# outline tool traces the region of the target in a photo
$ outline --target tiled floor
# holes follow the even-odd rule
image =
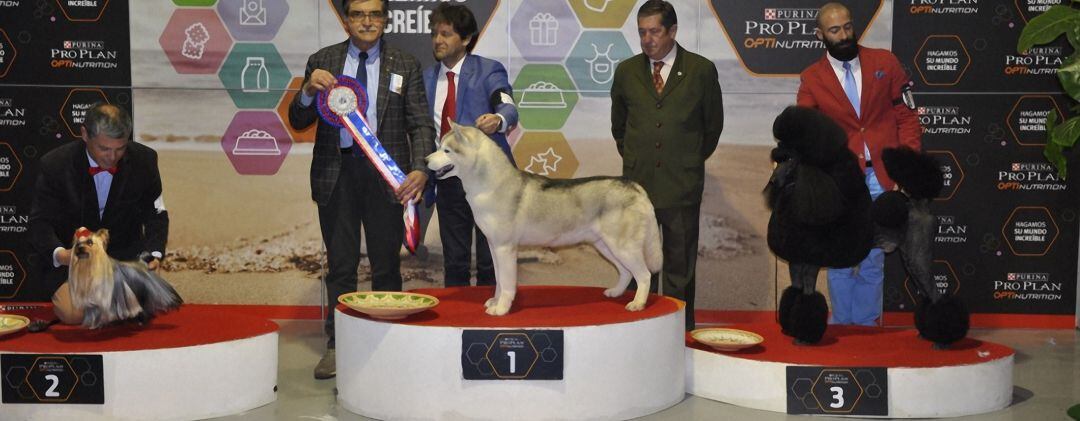
[[[1075,330],[1030,330],[1009,329],[1005,330],[972,330],[972,337],[1004,344],[1016,348],[1013,404],[1003,410],[994,413],[955,419],[962,420],[1017,421],[1068,420],[1065,411],[1071,406],[1080,403],[1080,334]],[[224,418],[230,420],[362,420],[367,419],[351,413],[335,404],[335,382],[331,380],[313,380],[312,369],[321,354],[324,342],[319,321],[278,321],[280,327],[278,390],[277,401],[246,413]],[[642,419],[649,420],[781,420],[795,419],[806,420],[811,418],[747,409],[688,395],[679,405]],[[840,419],[815,416],[814,420]]]

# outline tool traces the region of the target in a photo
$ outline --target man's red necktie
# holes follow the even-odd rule
[[[653,75],[652,73],[654,88],[658,94],[662,94],[664,86],[664,81],[661,72],[664,62],[658,61],[653,63]]]
[[[450,129],[450,122],[454,120],[456,109],[456,95],[455,74],[451,71],[446,72],[448,84],[447,91],[447,96],[442,109],[441,115],[440,132],[440,136],[445,135]]]
[[[88,171],[91,176],[94,176],[102,172],[107,172],[113,175],[115,175],[118,169],[117,167],[105,168],[95,166],[93,167],[89,167]]]

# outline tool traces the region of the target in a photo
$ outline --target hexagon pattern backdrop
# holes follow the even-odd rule
[[[297,269],[259,245],[285,241],[283,255],[306,253],[296,237],[318,231],[308,180],[314,129],[295,129],[288,123],[288,107],[301,85],[308,56],[320,48],[346,40],[339,0],[186,0],[71,2],[64,0],[0,2],[0,240],[0,244],[24,244],[38,157],[57,145],[76,140],[85,110],[99,100],[127,106],[135,112],[135,139],[158,150],[173,225],[169,246],[182,256],[211,263],[178,267],[217,275],[241,270],[267,274]],[[933,207],[938,218],[933,269],[940,288],[960,294],[975,312],[1066,315],[1075,313],[1078,220],[1075,181],[1059,179],[1040,156],[1047,116],[1070,117],[1072,101],[1058,92],[1053,71],[1072,51],[1060,41],[1023,56],[1013,51],[1020,30],[1047,2],[1030,0],[956,6],[879,0],[850,2],[861,45],[894,50],[914,83],[925,149],[941,162],[947,185]],[[768,215],[757,196],[768,177],[772,118],[795,99],[799,71],[823,55],[813,31],[819,0],[673,0],[679,17],[678,43],[716,63],[725,101],[725,128],[718,151],[706,164],[706,190],[702,210],[698,303],[723,303],[726,309],[772,309],[774,262],[763,238]],[[508,134],[520,170],[555,178],[621,174],[621,163],[610,134],[610,86],[617,65],[640,51],[635,15],[643,0],[459,0],[480,18],[482,32],[475,52],[505,64],[521,120]],[[392,1],[385,40],[432,65],[427,17],[438,2]],[[0,246],[0,301],[43,293],[26,289],[37,261],[27,248]],[[898,262],[889,261],[884,302],[888,310],[910,311],[916,295]],[[721,297],[734,285],[752,285],[755,292],[735,303]],[[221,252],[240,262],[229,266],[200,254]],[[782,288],[786,273],[781,265],[778,277]]]

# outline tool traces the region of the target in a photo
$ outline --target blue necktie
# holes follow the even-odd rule
[[[366,61],[368,57],[368,53],[365,51],[361,51],[358,56],[358,64],[353,76],[355,77],[366,92],[367,88],[367,80]],[[340,129],[341,135],[344,139],[348,139],[351,143],[351,151],[354,156],[358,157],[362,157],[363,152],[362,151],[352,138],[352,136],[346,128]],[[360,110],[363,114],[364,110]]]
[[[356,78],[365,91],[367,90],[367,82],[366,61],[368,58],[368,53],[365,51],[360,52],[358,57],[359,61],[358,67],[356,71]]]
[[[857,84],[852,71],[850,62],[843,62],[842,66],[844,70],[844,79],[843,88],[849,100],[855,111],[857,116],[861,116],[860,104]]]

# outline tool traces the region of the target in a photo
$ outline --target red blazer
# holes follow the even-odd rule
[[[861,69],[862,91],[860,99],[861,117],[856,115],[828,59],[824,56],[801,73],[801,81],[797,96],[797,105],[818,109],[835,120],[848,134],[848,148],[865,164],[863,145],[864,141],[870,151],[872,164],[879,182],[886,191],[893,189],[895,183],[887,176],[880,154],[884,148],[904,145],[920,151],[922,130],[917,114],[903,103],[901,88],[909,83],[909,79],[894,55],[886,50],[860,46],[859,56]]]

